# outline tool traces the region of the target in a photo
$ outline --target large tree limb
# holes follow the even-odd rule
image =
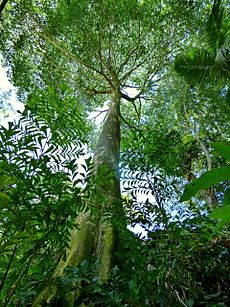
[[[52,46],[58,50],[66,57],[74,62],[79,64],[95,72],[103,77],[114,91],[115,87],[112,81],[104,72],[102,68],[102,63],[100,63],[100,69],[91,64],[86,62],[77,56],[70,52],[66,46],[64,46],[64,42],[59,42],[52,34],[41,28],[41,24],[39,18],[31,11],[27,11],[30,17],[34,22],[37,25],[38,29],[36,29],[38,35],[44,39],[44,41],[49,42]],[[100,61],[102,60],[100,57]]]
[[[68,50],[67,48],[63,47],[63,43],[58,42],[56,39],[52,38],[51,39],[51,35],[49,35],[43,31],[39,33],[42,38],[47,41],[54,47],[59,50],[62,54],[71,60],[78,63],[91,70],[94,71],[103,77],[109,84],[113,89],[114,87],[114,86],[111,79],[108,78],[106,74],[105,74],[94,66],[86,62],[79,58]]]
[[[76,84],[81,91],[94,95],[103,94],[111,94],[112,92],[112,90],[108,88],[102,89],[98,89],[91,87],[85,86],[79,83],[79,81],[71,75],[71,72],[65,70],[63,73],[63,67],[60,66],[53,62],[53,60],[49,57],[47,55],[41,47],[40,50],[43,54],[44,58],[49,64],[50,66],[51,64],[60,76],[63,76],[63,74]]]
[[[1,4],[0,5],[0,18],[2,14],[2,13],[5,8],[6,4],[7,4],[8,0],[2,0]]]
[[[123,82],[137,69],[142,66],[145,62],[149,61],[149,58],[153,51],[154,51],[155,47],[155,46],[151,48],[147,53],[143,60],[136,64],[136,60],[138,57],[137,53],[136,55],[133,66],[132,67],[129,71],[127,71],[120,80],[122,82]]]

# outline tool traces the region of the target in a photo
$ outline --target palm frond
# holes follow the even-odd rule
[[[230,77],[230,19],[227,10],[223,5],[223,0],[214,0],[212,11],[203,29],[202,41],[203,48],[196,48],[192,47],[188,52],[177,56],[174,63],[174,67],[177,72],[187,80],[190,84],[201,83],[205,81],[216,81],[220,82],[228,80]]]
[[[223,6],[221,0],[215,0],[213,6],[212,11],[208,18],[205,29],[205,39],[207,43],[208,48],[210,52],[214,52],[221,47],[221,46],[226,44],[226,42],[229,30],[229,20],[227,14],[227,12]]]
[[[174,69],[190,83],[192,84],[199,83],[206,80],[209,76],[215,60],[215,57],[211,55],[205,50],[203,49],[193,48],[186,54],[181,54],[177,56],[174,62]]]

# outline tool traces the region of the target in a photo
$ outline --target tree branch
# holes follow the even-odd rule
[[[123,87],[132,88],[137,89],[141,88],[140,87],[132,85],[122,84],[120,85]]]
[[[121,92],[121,98],[122,98],[128,101],[133,102],[134,102],[136,98],[135,97],[131,97],[126,94]]]
[[[40,35],[44,40],[48,42],[54,47],[59,50],[62,54],[71,60],[78,63],[87,68],[99,74],[100,75],[108,82],[112,89],[116,89],[115,88],[111,79],[107,77],[107,75],[103,72],[102,67],[99,69],[92,65],[84,61],[80,58],[75,55],[66,48],[64,47],[64,43],[59,41],[50,33],[41,28],[40,22],[38,17],[33,13],[35,12],[28,11],[30,18],[33,20],[40,30],[40,31],[37,30],[38,35]]]
[[[108,112],[108,109],[104,110],[96,110],[93,112],[97,112],[99,113],[91,118],[88,119],[93,120],[95,119],[103,113],[106,112]]]
[[[149,58],[153,51],[155,47],[155,46],[149,50],[143,60],[139,62],[139,63],[135,65],[135,64],[137,57],[136,55],[136,57],[133,65],[131,69],[125,74],[124,75],[120,80],[122,82],[124,82],[126,78],[130,76],[135,70],[141,66],[147,61],[149,60]],[[142,51],[141,53],[143,53]]]
[[[127,64],[131,57],[133,53],[137,51],[138,47],[135,48],[130,51],[129,52],[126,58],[120,66],[118,70],[118,74],[122,71],[125,65]]]
[[[144,132],[142,130],[134,126],[124,119],[124,118],[121,114],[120,112],[119,116],[126,125],[132,129],[139,131],[140,132]],[[146,138],[142,135],[144,139]]]
[[[112,92],[112,90],[98,90],[94,88],[91,88],[85,87],[86,91],[93,94],[93,95],[104,94],[111,94]]]
[[[126,94],[122,92],[120,92],[121,94],[121,98],[122,98],[128,101],[133,103],[134,101],[140,98],[147,99],[143,96],[140,96],[143,94],[144,90],[144,89],[140,91],[136,96],[132,97],[131,97]]]
[[[139,56],[138,53],[139,48],[140,50],[140,44],[142,39],[144,35],[144,33],[141,33],[140,21],[139,23],[138,21],[138,40],[135,48],[131,49],[126,58],[120,66],[118,72],[118,74],[122,71],[125,66],[126,65],[127,65],[131,57],[135,53],[136,53],[135,56],[133,65],[135,65],[137,58],[144,52],[140,52]]]
[[[206,147],[204,143],[200,138],[198,130],[197,131],[196,127],[194,123],[194,129],[192,129],[192,131],[195,135],[196,139],[204,153],[205,157],[206,157],[208,169],[209,171],[212,170],[212,160],[207,148]],[[185,101],[183,103],[184,113],[187,124],[187,126],[191,128],[191,124],[189,120],[188,113],[187,115],[187,110],[186,106]],[[187,96],[190,85],[187,90],[186,95]]]
[[[0,18],[2,14],[2,13],[5,8],[6,4],[7,4],[8,0],[2,0],[1,4],[0,5]]]
[[[81,85],[78,80],[73,77],[70,72],[65,70],[63,73],[63,67],[60,66],[53,62],[51,58],[47,56],[47,55],[40,47],[40,49],[43,54],[44,58],[49,64],[50,65],[52,65],[59,75],[63,76],[63,74],[75,83],[76,83],[79,88],[80,86],[80,90],[85,92],[90,93],[94,95],[99,94],[111,94],[112,92],[112,90],[108,89],[97,89],[84,86]]]
[[[15,254],[18,246],[17,243],[14,247],[12,254],[10,258],[10,260],[8,264],[5,272],[2,278],[2,280],[0,286],[0,292],[2,289],[4,284],[9,271],[13,260],[15,256]]]
[[[196,134],[197,141],[199,142],[200,146],[203,151],[207,161],[208,171],[212,170],[212,160],[208,150],[203,142],[200,138],[198,134]]]

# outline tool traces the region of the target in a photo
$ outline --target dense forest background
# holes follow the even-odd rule
[[[154,0],[26,0],[12,1],[2,0],[0,6],[0,49],[3,66],[7,68],[9,80],[17,89],[17,98],[25,107],[18,120],[0,128],[0,306],[224,306],[228,306],[230,302],[229,224],[230,220],[230,79],[230,6],[228,0]],[[0,111],[7,112],[7,93],[0,98]],[[135,227],[143,230],[135,234],[130,230]]]

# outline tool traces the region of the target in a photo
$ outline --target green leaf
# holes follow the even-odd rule
[[[215,209],[209,216],[215,219],[220,220],[218,224],[218,226],[223,226],[228,223],[230,222],[230,204],[227,204],[220,208]]]
[[[229,188],[225,191],[224,196],[223,204],[225,205],[230,204],[230,188]]]
[[[210,71],[214,63],[215,57],[214,59],[213,55],[208,54],[206,50],[204,49],[197,48],[193,48],[186,54],[181,54],[176,57],[174,63],[174,67],[175,71],[185,78],[187,82],[193,84],[197,83],[202,82],[208,79],[210,74]]]
[[[230,161],[230,145],[222,142],[211,143],[212,148],[213,148],[223,157],[227,160]]]
[[[7,194],[0,191],[0,205],[3,206],[4,206],[10,202],[11,200],[10,196],[7,195]]]
[[[220,182],[230,179],[230,166],[223,166],[206,172],[200,176],[201,177],[195,180],[185,187],[184,193],[181,197],[180,201],[185,201],[196,195],[200,190],[204,190],[209,188],[211,186]]]

